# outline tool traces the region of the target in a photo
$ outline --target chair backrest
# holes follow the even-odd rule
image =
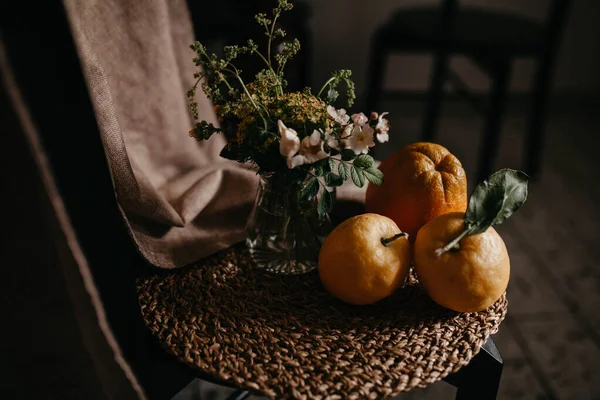
[[[546,19],[544,40],[545,38],[545,46],[544,51],[546,57],[553,57],[557,50],[558,45],[568,18],[570,10],[572,4],[572,0],[552,0],[552,5]]]
[[[549,6],[549,10],[544,20],[544,29],[543,42],[540,48],[540,53],[548,62],[552,61],[556,54],[559,41],[562,35],[571,6],[572,0],[550,0]],[[451,42],[451,34],[456,15],[460,7],[460,0],[441,0],[440,10],[439,14],[440,20],[437,33],[442,44]]]
[[[564,28],[565,23],[570,11],[572,0],[549,0],[548,6],[549,10],[546,15],[544,22],[546,32],[545,37],[548,45],[552,46],[560,37]],[[441,20],[440,25],[440,34],[449,34],[451,31],[453,19],[460,6],[460,0],[441,0],[440,13]]]
[[[446,39],[442,42],[446,42],[450,40],[455,16],[459,6],[459,0],[442,0],[439,15],[440,19],[440,23],[438,25],[438,30],[437,34],[439,38]]]

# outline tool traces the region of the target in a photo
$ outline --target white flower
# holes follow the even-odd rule
[[[389,141],[389,134],[386,132],[378,132],[376,135],[378,142],[383,143]]]
[[[383,112],[378,116],[378,120],[377,124],[375,128],[376,130],[385,131],[387,132],[389,129],[388,120],[382,117],[390,113],[386,112]]]
[[[324,143],[321,137],[321,132],[315,129],[312,134],[304,138],[300,144],[299,153],[296,155],[287,159],[287,165],[290,169],[300,165],[313,163],[329,156],[329,154],[324,151]]]
[[[373,139],[374,129],[367,125],[362,127],[358,125],[354,125],[352,132],[352,134],[349,139],[349,145],[352,150],[357,154],[364,154],[368,153],[368,148],[376,145]]]
[[[292,169],[305,163],[305,157],[299,154],[295,156],[287,159],[287,165],[289,169]]]
[[[330,155],[323,150],[324,143],[321,138],[321,134],[318,130],[314,130],[312,134],[304,138],[301,143],[300,154],[305,157],[305,163],[310,164],[320,160],[329,156]]]
[[[389,127],[388,120],[384,118],[383,117],[389,113],[385,112],[380,115],[379,115],[377,124],[375,128],[377,132],[376,136],[378,141],[381,143],[387,142],[389,139]]]
[[[329,127],[325,132],[325,142],[327,145],[329,147],[339,151],[341,149],[339,148],[340,144],[337,138],[333,135],[332,136],[332,131]]]
[[[280,142],[280,154],[286,158],[288,163],[289,169],[294,167],[289,167],[291,158],[300,150],[300,141],[296,131],[290,128],[287,128],[281,120],[279,120],[278,123],[279,132],[281,137]]]
[[[366,117],[364,113],[358,113],[352,115],[352,121],[353,121],[355,125],[363,126],[368,122],[368,118]]]
[[[342,132],[341,139],[349,139],[352,134],[352,132],[355,127],[355,125],[348,125],[346,126],[345,126]]]
[[[346,109],[341,109],[337,110],[332,106],[330,104],[327,108],[327,110],[329,114],[337,123],[341,125],[344,125],[348,124],[349,120],[350,117],[346,114]]]

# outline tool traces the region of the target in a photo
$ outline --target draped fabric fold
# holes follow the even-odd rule
[[[217,135],[206,142],[197,143],[187,135],[193,124],[187,108],[186,91],[193,85],[193,52],[188,48],[194,37],[185,0],[149,0],[142,2],[130,0],[64,0],[95,111],[113,178],[116,194],[135,243],[147,260],[158,267],[173,268],[189,264],[243,239],[245,224],[256,192],[257,178],[255,173],[218,155],[225,142]],[[200,118],[217,124],[210,101],[199,91],[198,98]],[[341,189],[340,197],[361,197],[361,191]]]
[[[186,92],[193,83],[193,54],[188,46],[193,40],[192,29],[184,0],[151,0],[142,2],[122,0],[64,0],[99,125],[117,196],[133,238],[142,254],[154,265],[169,268],[186,265],[242,239],[244,223],[255,193],[257,179],[253,172],[220,158],[218,154],[225,141],[221,136],[204,143],[198,143],[188,136],[192,123],[187,107]],[[201,117],[216,124],[211,105],[207,98],[199,96]]]

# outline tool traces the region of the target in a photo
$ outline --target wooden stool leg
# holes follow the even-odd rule
[[[422,140],[429,142],[434,140],[438,125],[439,118],[441,113],[444,90],[444,84],[446,79],[449,63],[448,53],[444,50],[439,50],[434,57],[433,69],[430,81],[430,87],[425,111],[423,117],[423,123]]]
[[[490,100],[487,118],[485,125],[484,135],[478,164],[479,168],[477,176],[477,182],[481,182],[491,174],[497,152],[502,126],[502,118],[505,108],[509,82],[511,62],[507,60],[499,66],[495,76],[492,89],[490,95]]]
[[[541,156],[544,143],[544,133],[547,101],[550,89],[550,76],[552,67],[549,61],[541,59],[538,63],[538,71],[535,79],[532,102],[532,108],[531,112],[524,156],[525,156],[525,171],[533,177],[537,177],[541,164]]]
[[[496,400],[499,386],[502,374],[503,365],[503,361],[491,336],[481,349],[480,353],[475,356],[468,365],[464,367],[456,373],[446,378],[447,382],[457,387],[456,400]]]

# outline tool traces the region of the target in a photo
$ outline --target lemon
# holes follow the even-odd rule
[[[323,244],[319,255],[318,270],[321,281],[327,290],[334,296],[348,303],[356,305],[364,305],[374,303],[390,295],[403,284],[408,274],[410,265],[410,247],[407,235],[402,233],[394,221],[382,215],[368,213],[353,217],[343,222],[331,232]]]
[[[414,267],[418,278],[430,297],[441,306],[460,312],[476,312],[487,308],[497,301],[506,290],[510,275],[510,262],[507,249],[502,239],[495,229],[490,227],[482,233],[464,237],[460,242],[460,248],[438,255],[437,251],[458,236],[464,229],[464,213],[455,212],[436,217],[419,230],[414,246]]]

